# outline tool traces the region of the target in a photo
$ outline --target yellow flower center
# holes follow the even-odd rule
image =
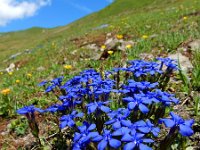
[[[67,69],[72,69],[72,66],[70,65],[65,65],[64,68]]]
[[[147,39],[149,37],[147,35],[143,35],[142,37],[143,39]]]
[[[10,76],[14,74],[12,72],[8,72],[8,73]]]
[[[20,80],[17,80],[14,82],[19,83],[20,83]]]
[[[117,37],[116,35],[117,39],[120,39],[118,40],[123,39],[123,35],[117,35]]]
[[[6,95],[7,95],[12,91],[8,88],[3,90],[2,89],[1,94]]]
[[[129,45],[126,45],[127,50],[128,49],[132,48],[132,45],[128,44]]]
[[[108,51],[108,54],[111,55],[113,54],[113,51]]]
[[[102,45],[101,48],[102,49],[106,49],[106,45]]]
[[[28,73],[27,75],[28,77],[32,77],[32,74]]]
[[[189,17],[185,16],[184,15],[183,20],[187,20],[188,18]]]

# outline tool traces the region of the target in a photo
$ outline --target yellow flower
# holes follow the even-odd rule
[[[32,74],[28,73],[27,76],[28,77],[32,77]]]
[[[188,18],[189,17],[185,16],[184,15],[183,20],[187,20]]]
[[[65,65],[64,68],[69,70],[73,68],[72,67],[71,65]]]
[[[106,45],[102,45],[101,48],[102,49],[106,49]]]
[[[111,55],[113,54],[113,51],[108,51],[108,54]]]
[[[89,58],[85,58],[85,61],[89,61],[90,59]]]
[[[2,89],[1,94],[6,95],[7,95],[12,91],[8,88],[3,90]]]
[[[118,34],[116,37],[118,38],[116,39],[120,39],[118,40],[123,39],[123,35]]]
[[[20,84],[20,80],[19,80],[14,81],[18,84],[19,82]]]
[[[3,72],[0,72],[0,75],[3,75]]]
[[[143,35],[142,37],[143,39],[147,39],[148,37],[148,35]]]
[[[13,74],[13,72],[8,72],[8,73],[11,77]]]
[[[129,44],[127,45],[126,46],[127,50],[128,49],[132,48],[132,46],[133,45]]]

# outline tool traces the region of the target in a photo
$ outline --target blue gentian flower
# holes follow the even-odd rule
[[[129,62],[131,65],[125,70],[131,72],[137,77],[141,77],[139,76],[145,75],[145,76],[149,74],[151,75],[155,75],[157,73],[161,74],[163,72],[158,68],[159,64],[155,62],[149,62],[141,60],[136,60],[132,61],[129,61]]]
[[[165,65],[167,67],[167,71],[169,71],[178,70],[178,66],[177,61],[169,58],[159,58],[161,57],[157,58],[157,61],[158,59],[161,63],[160,68],[161,71],[163,69],[163,65]]]
[[[43,86],[47,84],[49,82],[47,81],[46,80],[41,82],[37,85],[39,86]]]
[[[135,129],[136,128],[141,132],[146,134],[150,132],[156,137],[157,137],[159,132],[160,132],[160,130],[157,126],[156,128],[155,125],[151,123],[151,122],[148,118],[146,122],[142,120],[138,121],[133,124],[134,127],[135,125]]]
[[[145,93],[148,91],[150,91],[155,88],[156,88],[158,84],[157,82],[153,83],[147,82],[148,81],[137,82],[133,80],[128,80],[128,85],[122,85],[122,90],[123,90],[127,91],[122,93],[124,93],[128,96],[135,96],[133,95],[138,94],[142,92]]]
[[[149,112],[149,110],[147,106],[145,105],[148,105],[152,103],[152,100],[148,98],[145,94],[135,94],[134,97],[127,97],[122,99],[126,102],[128,102],[128,109],[131,110],[138,110],[138,109],[143,113],[145,114]]]
[[[122,136],[131,132],[132,129],[131,129],[127,127],[122,127],[120,128],[115,130],[112,134],[114,136]]]
[[[66,115],[65,115],[60,118],[60,123],[61,121],[60,126],[61,130],[62,129],[67,126],[72,127],[76,126],[75,125],[75,123],[74,119],[77,118],[82,118],[84,114],[82,113],[80,113],[74,110],[74,111],[71,112],[73,113]]]
[[[193,128],[191,128],[194,123],[194,120],[193,119],[187,120],[185,120],[179,116],[172,112],[170,112],[170,114],[171,118],[167,119],[169,118],[161,119],[159,121],[160,123],[164,123],[166,127],[173,129],[171,128],[176,128],[178,129],[180,134],[183,136],[189,136],[193,135],[194,131],[191,129]]]
[[[151,148],[143,143],[153,143],[154,141],[152,139],[148,138],[144,138],[145,134],[137,133],[136,131],[132,131],[131,134],[126,134],[122,137],[121,141],[126,142],[128,143],[126,144],[125,145],[123,149],[126,150],[132,150],[136,148],[140,150],[151,150]]]
[[[128,117],[130,113],[128,109],[124,109],[120,108],[119,109],[115,111],[111,111],[113,112],[106,114],[109,116],[110,120],[106,122],[105,121],[105,125],[112,125],[113,129],[116,130],[122,127],[123,126],[129,126],[127,125],[131,124],[130,120],[127,120],[127,116]]]
[[[103,135],[101,135],[103,136],[99,135],[96,137],[91,140],[95,142],[99,142],[98,145],[98,150],[102,150],[106,149],[107,145],[108,145],[113,148],[116,149],[120,147],[121,143],[122,142],[118,140],[113,138],[110,130],[108,130],[104,129],[103,131]]]
[[[59,87],[60,89],[62,81],[63,80],[63,76],[56,78],[49,82],[51,82],[51,85],[48,86],[45,91],[46,93],[51,92],[57,87]]]
[[[58,111],[63,112],[66,110],[67,110],[68,106],[67,108],[64,104],[55,104],[51,106],[46,109],[45,108],[45,112],[47,112],[54,113]]]
[[[42,113],[45,111],[39,108],[37,108],[32,105],[29,106],[26,106],[17,110],[17,113],[21,115],[26,115],[30,113],[32,114],[37,111],[38,112]]]
[[[157,103],[161,102],[159,103],[161,103],[165,106],[168,106],[172,104],[173,103],[178,104],[179,102],[179,100],[174,97],[174,94],[169,94],[171,93],[161,91],[160,89],[156,89],[155,91],[151,92],[147,92],[148,97],[154,102]]]
[[[87,104],[86,106],[88,110],[88,114],[95,112],[97,109],[102,111],[106,113],[110,112],[110,108],[104,105],[107,105],[110,101],[103,102],[99,101],[100,102],[95,102]]]
[[[95,124],[91,124],[91,125],[86,122],[83,122],[83,125],[78,127],[79,132],[76,132],[74,135],[73,144],[74,142],[73,147],[74,150],[78,148],[86,148],[86,147],[90,142],[90,140],[98,136],[99,134],[98,132],[94,131],[92,131],[96,129],[96,125]]]
[[[57,78],[56,78],[51,81],[51,83],[57,86],[61,86],[62,81],[64,77],[62,76]]]

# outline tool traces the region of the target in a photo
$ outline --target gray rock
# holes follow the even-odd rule
[[[78,50],[76,50],[78,49],[74,50],[71,52],[70,53],[70,54],[75,55],[76,54]]]
[[[13,72],[15,68],[15,64],[13,63],[12,62],[9,66],[9,68],[8,66],[5,70],[8,72]]]
[[[153,54],[147,53],[142,53],[138,56],[142,59],[147,60],[152,60],[154,58]]]
[[[200,39],[196,39],[198,40],[193,40],[192,42],[188,43],[188,48],[189,46],[190,50],[195,51],[196,50],[200,51]]]
[[[193,66],[188,57],[185,56],[178,52],[177,53],[168,55],[168,57],[172,59],[177,60],[180,64],[181,69],[186,72],[190,71],[193,67]]]
[[[109,24],[103,24],[95,28],[92,29],[95,30],[106,28],[109,27]]]
[[[100,50],[99,49],[99,47],[95,44],[88,44],[90,45],[86,45],[85,48],[90,49],[96,51]]]
[[[9,59],[14,59],[18,56],[22,54],[21,52],[14,54],[9,57]]]
[[[42,66],[41,66],[36,69],[36,70],[40,72],[44,71],[46,69]]]
[[[23,53],[25,53],[29,54],[33,52],[33,50],[27,49],[23,51],[25,52]]]
[[[136,44],[132,41],[122,41],[118,47],[116,48],[123,51],[124,51],[128,48],[125,47],[128,45],[134,46]]]
[[[97,53],[91,57],[91,60],[99,60],[101,57],[102,53]]]
[[[110,50],[116,48],[118,43],[119,43],[119,40],[115,38],[110,38],[108,39],[107,39],[105,43],[106,47],[106,49]]]

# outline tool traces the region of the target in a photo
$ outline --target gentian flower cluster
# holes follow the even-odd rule
[[[43,81],[38,85],[45,87],[45,92],[55,94],[55,89],[59,95],[56,95],[58,99],[58,103],[47,107],[46,109],[42,110],[33,106],[28,106],[16,111],[20,114],[34,117],[34,112],[37,111],[41,113],[51,113],[59,118],[60,123],[59,127],[62,135],[65,130],[70,131],[70,144],[66,145],[74,150],[91,149],[93,146],[99,150],[103,150],[107,148],[112,148],[116,149],[121,148],[125,150],[132,150],[136,149],[145,150],[149,150],[153,148],[157,148],[160,145],[156,139],[158,137],[161,130],[161,123],[164,123],[167,128],[170,128],[169,134],[163,139],[163,143],[169,141],[171,137],[179,132],[181,136],[190,136],[194,133],[192,127],[194,120],[185,120],[172,112],[170,114],[171,118],[164,118],[166,115],[165,110],[174,105],[178,104],[179,100],[175,98],[174,94],[164,91],[164,87],[168,81],[172,73],[178,69],[176,62],[168,58],[158,58],[156,62],[150,62],[139,60],[129,61],[129,65],[125,68],[115,68],[111,71],[100,72],[100,73],[93,69],[86,70],[64,83],[63,82],[64,78],[62,77],[57,78],[50,81]]]

